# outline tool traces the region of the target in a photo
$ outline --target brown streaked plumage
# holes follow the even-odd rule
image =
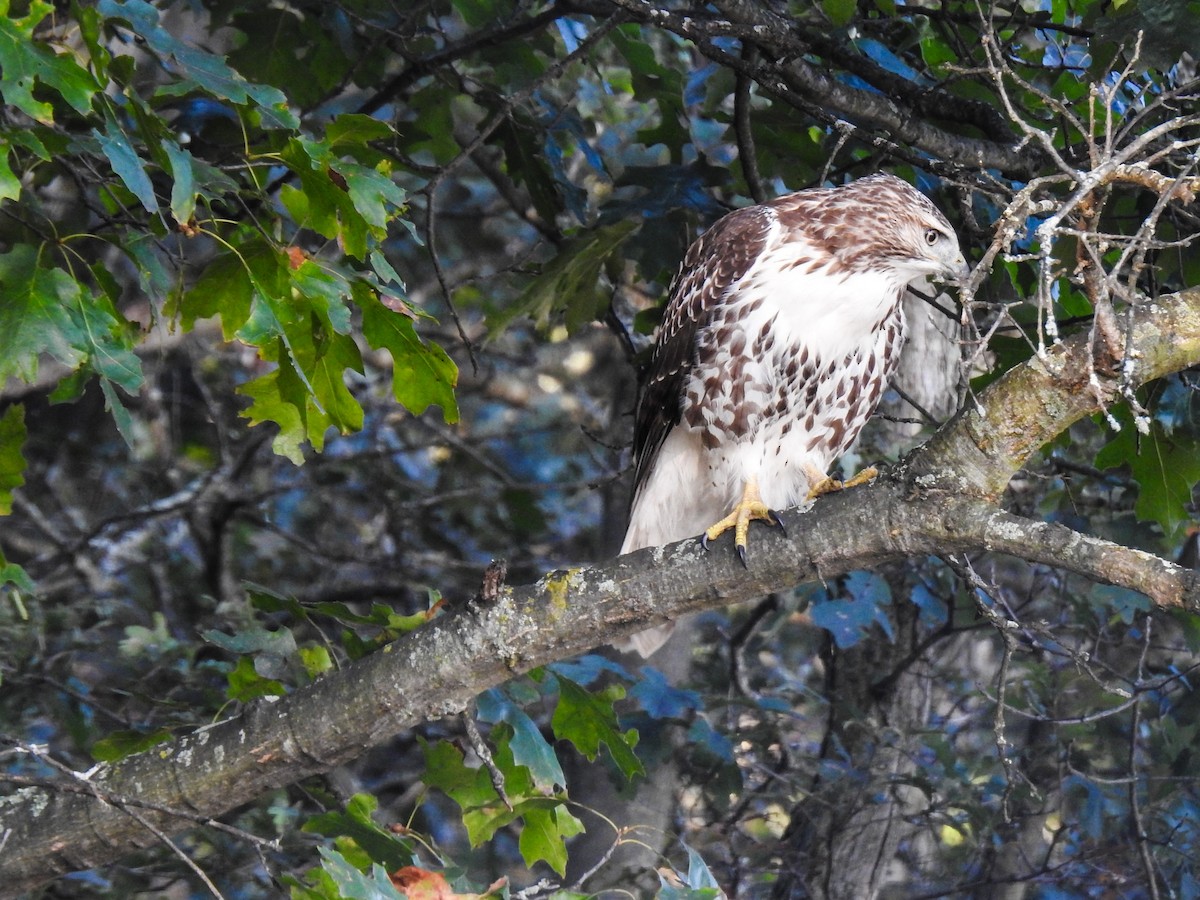
[[[875,409],[900,357],[905,327],[901,302],[907,285],[913,280],[962,276],[967,267],[950,224],[929,200],[904,181],[889,175],[875,175],[838,187],[801,191],[727,214],[692,244],[673,282],[638,409],[634,438],[635,494],[622,553],[703,534],[706,542],[733,528],[738,553],[745,562],[748,525],[755,518],[778,522],[775,510],[794,506],[837,486],[825,476],[829,467],[853,442]],[[660,628],[633,637],[633,646],[647,656],[666,638]]]

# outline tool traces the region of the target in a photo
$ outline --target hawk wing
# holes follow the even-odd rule
[[[776,223],[775,211],[766,205],[738,209],[721,219],[690,247],[683,264],[670,285],[668,302],[649,366],[637,412],[634,438],[635,482],[633,495],[635,500],[649,478],[665,438],[681,419],[684,386],[695,361],[697,331],[707,323],[714,308],[751,267],[763,249]]]

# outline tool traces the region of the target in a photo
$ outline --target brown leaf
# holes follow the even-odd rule
[[[337,171],[330,167],[326,171],[327,176],[333,184],[343,191],[348,191],[348,185],[346,179]]]
[[[286,252],[289,259],[289,266],[293,271],[301,267],[308,257],[306,253],[299,247],[292,246],[287,248]]]
[[[439,873],[425,870],[415,866],[406,866],[394,872],[389,876],[394,886],[405,893],[410,900],[454,900],[461,895],[455,895],[445,878]]]
[[[402,314],[415,321],[417,317],[410,306],[401,298],[386,293],[382,293],[378,296],[382,304],[391,311]]]

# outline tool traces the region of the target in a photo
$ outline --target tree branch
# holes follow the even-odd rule
[[[523,672],[691,612],[742,601],[905,556],[984,550],[1006,553],[1144,592],[1158,605],[1200,613],[1200,574],[1152,555],[1008,513],[993,505],[1010,476],[1047,440],[1098,408],[1095,393],[1076,373],[1087,370],[1088,335],[1083,332],[1013,370],[982,393],[979,407],[957,417],[899,467],[866,487],[822,499],[812,512],[790,516],[788,534],[767,528],[757,535],[747,569],[735,564],[732,549],[722,542],[706,553],[695,540],[644,550],[589,568],[552,572],[531,586],[504,588],[493,603],[468,602],[365,659],[282,698],[255,703],[239,715],[83,776],[97,788],[93,797],[71,788],[26,787],[0,800],[0,898],[13,896],[68,872],[103,864],[159,839],[153,830],[167,831],[228,812],[252,797],[346,762],[398,731],[428,720],[458,714],[480,692]],[[1138,364],[1132,380],[1138,384],[1200,362],[1200,288],[1143,304],[1133,312],[1132,345]],[[145,805],[141,823],[102,799],[106,796],[135,797]],[[175,820],[163,807],[186,811]]]
[[[766,91],[819,117],[829,119],[837,117],[883,136],[892,145],[918,148],[947,163],[971,169],[994,168],[1010,174],[1028,177],[1045,163],[1037,149],[1019,142],[1014,135],[1010,140],[979,138],[955,133],[929,123],[922,116],[935,108],[949,119],[966,117],[972,127],[980,126],[978,105],[944,92],[911,84],[900,90],[897,76],[888,75],[886,80],[892,90],[877,92],[847,84],[805,57],[810,50],[817,49],[844,65],[850,61],[846,53],[834,51],[833,41],[817,38],[810,42],[794,22],[751,0],[725,0],[719,5],[725,18],[680,14],[656,6],[651,0],[608,0],[637,19],[692,40],[707,57],[737,73],[758,81]],[[714,39],[733,37],[759,47],[781,63],[759,60],[753,66],[717,45]],[[853,68],[878,76],[882,69],[860,60]],[[996,122],[988,121],[988,133],[996,134]]]

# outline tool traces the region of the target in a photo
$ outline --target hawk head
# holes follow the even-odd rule
[[[898,286],[923,277],[939,280],[956,280],[966,275],[968,268],[956,235],[946,218],[926,196],[898,177],[886,173],[863,178],[824,193],[819,207],[806,225],[818,243],[836,260],[835,267],[853,273],[886,269]]]
[[[936,280],[956,281],[966,276],[969,269],[955,233],[947,219],[927,197],[903,180],[891,175],[881,175],[856,181],[854,186],[867,185],[875,196],[876,207],[874,221],[878,242],[877,251],[881,260],[907,282],[923,276]]]

